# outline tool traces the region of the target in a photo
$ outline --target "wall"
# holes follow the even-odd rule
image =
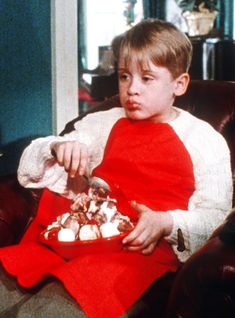
[[[50,21],[50,0],[0,0],[0,45],[1,55],[0,64],[0,152],[4,153],[0,158],[0,175],[11,173],[16,171],[20,155],[24,147],[35,137],[51,134],[52,130],[51,73]]]

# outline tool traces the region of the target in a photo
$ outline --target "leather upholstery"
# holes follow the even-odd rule
[[[167,318],[206,318],[210,317],[217,318],[230,318],[235,317],[235,214],[233,213],[225,224],[217,231],[216,235],[212,238],[186,262],[177,275],[170,293]]]
[[[0,247],[16,243],[19,240],[35,212],[36,206],[37,201],[35,196],[32,191],[24,188],[19,184],[17,180],[16,175],[8,175],[0,178]]]

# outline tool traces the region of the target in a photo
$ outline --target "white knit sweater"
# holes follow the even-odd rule
[[[170,235],[166,238],[173,248],[179,259],[183,262],[199,247],[206,241],[216,227],[223,222],[225,218],[230,211],[232,202],[232,179],[229,150],[224,138],[207,123],[180,109],[175,108],[179,114],[177,118],[169,123],[175,131],[184,144],[191,157],[193,163],[195,180],[195,190],[189,201],[188,209],[187,213],[181,210],[167,211],[173,216],[173,229]],[[104,150],[111,128],[118,119],[125,116],[123,108],[114,108],[108,111],[104,111],[88,115],[80,121],[76,123],[74,131],[69,134],[62,137],[50,136],[34,140],[24,151],[21,158],[18,170],[18,178],[20,183],[24,186],[30,188],[42,188],[47,187],[51,190],[67,197],[72,198],[82,189],[83,179],[80,177],[73,179],[69,178],[63,167],[59,166],[51,155],[50,148],[50,143],[56,141],[73,140],[75,139],[87,145],[89,150],[89,166],[86,174],[90,175],[93,169],[101,162]],[[178,252],[177,247],[178,242],[177,235],[177,229],[181,229],[184,237],[186,248],[184,252]]]

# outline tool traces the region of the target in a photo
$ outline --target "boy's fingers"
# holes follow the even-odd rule
[[[142,254],[147,255],[151,254],[154,250],[156,245],[155,241],[154,243],[153,241],[152,243],[147,246],[147,247],[142,250]]]
[[[127,244],[135,242],[134,245],[142,245],[144,241],[143,238],[143,233],[145,236],[145,228],[141,225],[137,223],[137,224],[133,230],[123,239],[123,244]]]
[[[87,162],[88,154],[86,145],[80,143],[76,141],[66,141],[68,142],[63,142],[55,144],[51,148],[57,161],[59,165],[64,166],[65,171],[69,173],[70,177],[75,177],[79,172],[79,175],[83,175],[85,173]]]
[[[138,213],[142,213],[146,211],[147,209],[147,207],[145,205],[137,203],[136,201],[131,201],[130,204]]]
[[[75,177],[75,176],[78,172],[80,161],[80,149],[78,144],[74,143],[72,148],[71,159],[71,163],[69,169],[69,173],[70,177]]]
[[[53,148],[55,154],[54,156],[59,164],[61,165],[63,164],[64,152],[63,148],[58,146],[54,147],[56,148]]]
[[[64,152],[64,156],[63,161],[64,167],[67,172],[70,171],[71,171],[72,164],[73,162],[72,158],[73,154],[73,145],[69,143],[66,145],[67,146],[63,148]]]
[[[80,157],[79,172],[78,170],[79,174],[79,175],[83,175],[85,173],[87,162],[88,152],[87,154],[87,149],[83,144],[80,150]]]
[[[73,152],[72,153],[70,169],[69,168],[70,177],[74,177],[77,175],[75,174],[83,175],[85,172],[87,161],[87,150],[85,146],[80,144],[75,144],[73,148]]]

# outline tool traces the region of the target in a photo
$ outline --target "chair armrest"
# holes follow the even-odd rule
[[[14,173],[13,175],[9,175],[0,177],[0,245],[1,247],[17,243],[20,240],[32,218],[34,217],[40,195],[40,191],[37,196],[32,190],[24,188],[18,183],[17,177]]]
[[[5,221],[5,220],[0,217],[0,247],[1,247],[13,244],[14,240],[13,236],[8,224]],[[1,209],[0,212],[1,214]]]
[[[184,264],[177,276],[171,291],[168,307],[168,313],[167,318],[179,317],[190,318],[197,318],[212,317],[216,318],[223,317],[235,317],[235,246],[227,245],[219,239],[219,235],[210,240],[200,249]]]

